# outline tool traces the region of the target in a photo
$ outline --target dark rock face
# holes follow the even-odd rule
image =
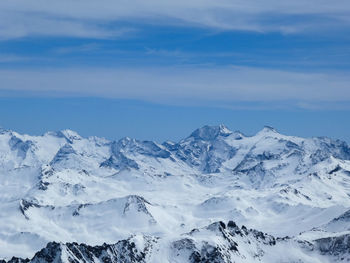
[[[339,217],[334,218],[330,223],[343,222],[349,223],[350,221],[350,210],[347,211],[339,216]]]
[[[196,229],[187,234],[183,238],[173,241],[169,246],[171,253],[170,257],[176,259],[182,258],[184,262],[199,263],[227,263],[232,262],[234,257],[244,258],[239,249],[238,239],[252,247],[253,250],[262,245],[273,246],[277,243],[275,238],[259,231],[237,226],[233,221],[229,221],[227,225],[220,221],[201,229]],[[26,259],[14,258],[7,262],[2,260],[0,263],[79,263],[93,263],[97,262],[110,263],[125,263],[148,262],[147,259],[155,252],[159,251],[156,246],[160,239],[156,237],[146,236],[141,236],[119,241],[115,244],[105,244],[97,246],[90,246],[85,244],[71,243],[65,243],[49,242],[46,247],[36,253],[32,259]],[[197,239],[197,235],[201,235],[202,231],[209,231],[209,237],[204,239],[201,238]],[[259,258],[263,256],[264,252],[260,249],[256,253],[255,257]],[[211,241],[211,237],[219,238],[223,242],[214,243]],[[144,239],[137,245],[135,239],[140,240],[140,238]]]
[[[141,196],[133,195],[128,195],[127,198],[123,212],[124,214],[128,212],[129,211],[131,206],[134,206],[138,212],[142,212],[147,214],[151,216],[151,215],[147,209],[146,204],[150,204],[149,202],[142,197]]]
[[[328,172],[329,175],[330,173],[330,175],[337,172],[342,170],[342,169],[338,164],[335,168]]]
[[[126,157],[124,154],[120,153],[115,153],[115,154],[105,161],[101,163],[100,167],[105,167],[114,168],[119,170],[130,169],[130,168],[139,169],[139,167],[137,163],[133,160]]]
[[[211,262],[224,263],[233,262],[233,258],[245,258],[239,248],[238,239],[252,247],[259,247],[259,245],[273,246],[277,243],[274,237],[259,231],[250,229],[250,230],[243,226],[240,229],[233,221],[229,221],[227,225],[223,222],[219,221],[211,224],[203,229],[195,229],[188,233],[188,237],[178,240],[172,243],[172,249],[175,257],[183,258],[184,257],[188,259],[186,262],[197,263],[207,263]],[[204,230],[209,231],[213,234],[223,239],[224,242],[219,242],[214,244],[208,240],[203,240],[199,242],[195,242],[197,236]],[[260,249],[256,249],[256,253],[255,257],[258,258],[262,257],[265,253]],[[252,242],[254,239],[254,245]]]
[[[323,238],[315,240],[316,246],[322,254],[325,254],[335,256],[339,256],[350,253],[350,234],[345,234],[347,235],[342,235],[340,236]]]
[[[127,138],[123,138],[117,142],[113,142],[111,146],[111,154],[110,158],[100,164],[101,167],[107,167],[114,168],[120,170],[131,169],[131,168],[135,169],[139,169],[137,162],[127,157],[127,153],[134,154],[139,154],[155,158],[163,158],[163,159],[171,157],[171,153],[162,146],[160,146],[155,143],[151,141],[140,141],[133,139]]]
[[[76,133],[72,131],[66,130],[62,130],[64,131],[51,132],[47,133],[49,134],[56,137],[60,138],[64,138],[65,139],[67,143],[71,144],[76,140],[81,140],[81,137]]]
[[[26,216],[26,212],[29,208],[33,207],[37,207],[37,208],[41,206],[39,205],[38,204],[33,201],[35,200],[28,200],[22,199],[19,204],[19,208],[21,212],[25,217],[27,219],[29,219],[27,215]]]
[[[68,144],[66,144],[60,148],[51,162],[50,165],[53,165],[60,162],[64,160],[68,160],[70,155],[72,155],[76,154],[75,150],[73,148],[70,144],[66,143]]]
[[[16,257],[12,257],[7,263],[27,263],[31,260],[28,259],[24,259]],[[6,263],[6,261],[2,260],[0,260],[0,263]]]
[[[238,150],[228,144],[223,140],[232,134],[232,132],[222,125],[218,126],[205,126],[196,130],[187,138],[174,145],[164,144],[177,158],[190,165],[198,168],[205,173],[216,173],[220,172],[220,168],[225,161],[232,158]]]
[[[278,242],[290,242],[293,240],[288,237],[277,239],[270,235],[253,229],[248,229],[244,226],[240,227],[234,222],[230,221],[226,224],[220,221],[200,229],[195,229],[188,233],[184,234],[182,238],[171,242],[169,246],[157,246],[161,241],[159,237],[145,236],[132,237],[120,241],[115,244],[106,244],[95,246],[75,243],[62,243],[52,242],[48,243],[46,247],[36,253],[32,259],[23,259],[14,257],[8,261],[0,260],[0,263],[113,263],[123,263],[150,262],[150,258],[154,260],[154,253],[159,252],[159,248],[165,249],[167,247],[170,249],[169,262],[179,262],[202,263],[229,263],[237,261],[249,262],[246,254],[248,249],[251,257],[256,261],[262,261],[267,247],[273,248]],[[299,245],[301,249],[317,252],[323,255],[329,256],[336,261],[350,260],[350,234],[339,236],[318,239],[311,243],[304,241],[297,241],[295,244]]]
[[[217,139],[217,137],[221,136],[226,137],[232,134],[232,132],[227,129],[224,125],[214,126],[209,126],[207,125],[194,131],[190,136],[198,140],[211,141]]]
[[[13,135],[9,141],[9,145],[12,151],[17,151],[17,155],[23,159],[25,159],[26,156],[28,151],[33,145],[32,141],[23,141],[20,139],[14,136]]]
[[[346,144],[348,143],[338,140],[334,140],[327,138],[317,138],[318,142],[318,147],[319,147],[311,156],[311,157],[313,164],[315,164],[328,158],[332,156],[336,158],[346,160],[350,160],[350,147]]]
[[[39,181],[37,184],[38,189],[44,191],[45,191],[49,188],[47,187],[51,184],[46,180],[54,174],[54,169],[49,165],[45,165],[47,166],[42,167],[40,172]]]
[[[48,205],[39,205],[37,200],[33,199],[29,199],[27,200],[25,199],[21,199],[19,203],[19,208],[21,212],[28,221],[30,219],[27,214],[27,210],[28,210],[32,208],[41,208],[54,210],[55,208],[54,206]]]
[[[150,253],[153,244],[156,240],[149,237],[144,237],[144,241],[145,245],[143,249],[139,250],[131,238],[124,240],[112,245],[104,244],[100,246],[90,246],[85,244],[71,243],[61,244],[63,243],[52,242],[48,243],[47,246],[35,254],[31,260],[27,259],[20,259],[14,258],[6,263],[49,263],[53,262],[58,263],[77,263],[81,262],[88,263],[96,262],[111,263],[128,263],[145,262],[146,255]],[[4,261],[0,263],[6,262]]]
[[[34,257],[32,258],[30,262],[38,262],[36,263],[43,262],[49,262],[47,263],[54,262],[60,262],[59,259],[60,257],[61,259],[62,251],[62,245],[58,243],[54,242],[49,242],[46,247],[40,251],[36,253]]]
[[[134,139],[127,138],[123,138],[117,142],[112,145],[111,150],[112,148],[112,153],[115,154],[121,152],[125,152],[136,153],[157,158],[169,158],[170,156],[170,152],[165,149],[161,146],[152,141],[141,141]]]

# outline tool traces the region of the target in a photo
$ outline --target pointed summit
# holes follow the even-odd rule
[[[5,129],[0,126],[0,134],[4,134],[9,132],[9,131]]]
[[[78,133],[72,130],[66,129],[64,130],[58,131],[52,132],[52,131],[45,133],[45,135],[58,137],[59,138],[64,138],[69,143],[73,143],[74,140],[81,140],[82,138]]]
[[[72,141],[77,140],[81,140],[82,138],[78,133],[72,130],[66,129],[61,131],[60,131],[64,136],[65,137],[69,140]]]
[[[120,139],[116,142],[114,143],[117,145],[119,146],[117,147],[126,147],[128,145],[137,143],[136,142],[136,140],[129,137],[124,137]]]
[[[264,128],[257,133],[257,135],[272,134],[280,134],[277,131],[277,130],[270,126],[264,126]]]
[[[233,133],[227,127],[223,125],[215,126],[209,126],[207,125],[194,131],[190,136],[196,139],[199,139],[207,141],[213,140],[220,136],[226,137]]]

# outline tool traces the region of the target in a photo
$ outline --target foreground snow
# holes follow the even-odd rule
[[[239,132],[232,132],[222,125],[202,127],[178,143],[168,141],[162,144],[126,138],[113,142],[97,137],[83,138],[73,131],[50,132],[40,136],[22,135],[12,131],[0,129],[0,257],[9,260],[13,257],[32,258],[33,262],[49,261],[48,257],[56,257],[65,262],[75,260],[83,262],[105,262],[101,257],[108,257],[109,262],[282,262],[332,262],[350,257],[350,149],[346,143],[326,138],[303,138],[281,135],[271,127],[266,127],[254,136],[248,137]],[[249,230],[241,225],[262,231]],[[78,255],[86,257],[83,261]]]

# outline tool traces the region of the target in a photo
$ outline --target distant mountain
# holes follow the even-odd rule
[[[41,136],[24,135],[5,129],[0,129],[0,221],[0,258],[12,262],[38,262],[256,262],[331,262],[350,259],[350,246],[348,240],[350,233],[350,148],[345,142],[328,138],[304,138],[282,135],[273,128],[265,127],[253,137],[220,125],[199,128],[179,142],[167,141],[163,143],[136,140],[126,137],[114,142],[96,137],[84,138],[72,130],[47,133]]]

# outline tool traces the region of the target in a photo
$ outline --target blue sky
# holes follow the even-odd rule
[[[177,141],[190,135],[193,130],[207,124],[211,125],[224,124],[233,131],[238,130],[247,135],[253,135],[266,125],[274,127],[281,133],[309,137],[326,135],[349,141],[348,132],[350,124],[347,120],[350,112],[341,110],[336,111],[309,111],[292,109],[288,110],[255,110],[249,109],[233,110],[224,108],[201,106],[177,106],[122,99],[84,98],[0,98],[0,117],[4,127],[11,128],[19,132],[41,135],[48,130],[60,130],[69,128],[79,132],[82,136],[100,136],[110,139],[118,139],[125,136],[146,140],[154,140],[161,142],[168,140]]]
[[[330,7],[327,1],[319,0],[282,2],[273,0],[262,1],[206,1],[192,0],[171,2],[154,0],[147,1],[81,1],[4,0],[0,2],[0,126],[30,133],[35,133],[66,128],[74,129],[84,135],[97,135],[115,139],[127,135],[143,139],[178,139],[187,135],[192,129],[205,124],[217,124],[224,123],[234,130],[238,129],[249,134],[257,132],[264,124],[273,126],[282,132],[304,136],[323,135],[344,139],[350,142],[349,128],[350,124],[350,2],[339,0]]]

